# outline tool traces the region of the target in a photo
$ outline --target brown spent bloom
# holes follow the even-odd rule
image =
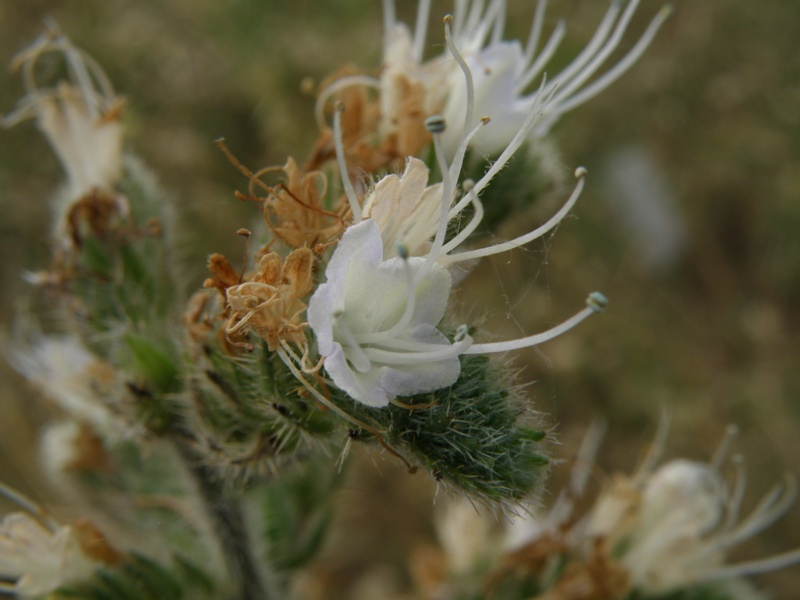
[[[407,156],[417,156],[432,140],[431,135],[423,124],[429,115],[425,107],[425,91],[423,85],[398,74],[394,77],[395,94],[388,109],[390,115],[382,118],[380,97],[361,84],[336,89],[336,81],[358,74],[351,68],[345,68],[328,77],[320,86],[322,92],[318,99],[321,107],[332,96],[342,107],[342,134],[346,163],[355,170],[373,174],[386,169],[401,169]],[[331,127],[323,127],[306,169],[317,169],[336,157]],[[335,93],[325,92],[335,89]]]
[[[250,280],[228,287],[226,291],[227,302],[232,312],[225,329],[226,336],[235,344],[230,336],[240,336],[250,332],[267,341],[269,349],[273,351],[282,346],[282,341],[303,347],[307,344],[304,331],[306,324],[301,318],[307,306],[302,299],[312,291],[314,255],[309,248],[297,248],[284,261],[277,253],[268,253],[261,257],[257,271]]]
[[[321,171],[301,169],[290,156],[282,169],[287,181],[273,188],[263,207],[265,219],[274,235],[292,248],[315,248],[318,244],[327,242],[339,236],[345,225],[344,218],[346,210],[346,203],[338,202],[339,208],[329,212],[323,208],[328,186],[327,177]]]

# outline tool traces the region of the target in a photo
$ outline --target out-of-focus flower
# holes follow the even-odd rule
[[[731,548],[759,533],[785,514],[796,498],[797,486],[793,477],[775,487],[748,516],[740,520],[739,512],[745,486],[744,468],[740,458],[733,461],[737,475],[731,485],[720,471],[726,461],[732,431],[709,464],[679,458],[658,466],[666,430],[665,426],[641,467],[632,475],[617,474],[608,481],[584,517],[576,517],[575,504],[582,493],[600,438],[596,427],[587,435],[568,488],[561,495],[551,511],[532,527],[527,526],[528,518],[514,525],[511,531],[528,529],[528,539],[525,543],[515,534],[515,544],[493,580],[500,581],[521,566],[535,578],[541,577],[546,564],[538,559],[547,555],[550,561],[566,559],[569,565],[541,598],[573,599],[596,596],[570,595],[569,589],[579,580],[586,584],[585,590],[600,590],[615,580],[620,592],[659,596],[701,586],[710,586],[726,593],[720,597],[747,600],[761,597],[743,580],[746,576],[782,568],[800,562],[800,549],[750,562],[726,564],[726,555]]]
[[[80,520],[70,525],[60,525],[43,513],[40,508],[16,492],[3,488],[0,492],[29,510],[6,515],[0,524],[0,578],[9,583],[0,583],[0,590],[24,597],[37,597],[50,593],[67,584],[90,579],[99,566],[117,563],[122,556],[108,542],[99,530],[88,520]]]
[[[565,34],[565,24],[560,20],[547,42],[539,49],[547,1],[538,2],[528,41],[524,47],[518,40],[503,40],[506,15],[506,0],[493,0],[489,2],[456,1],[452,18],[453,42],[462,55],[455,60],[446,52],[423,61],[430,0],[420,0],[413,35],[405,24],[397,20],[394,0],[384,0],[384,57],[380,76],[347,75],[333,81],[320,94],[316,115],[321,124],[323,107],[328,98],[352,86],[375,88],[379,91],[380,115],[377,129],[380,139],[392,141],[388,145],[406,155],[416,155],[429,141],[419,129],[421,121],[428,116],[441,113],[449,122],[468,112],[475,118],[467,124],[472,127],[484,116],[491,118],[494,126],[470,141],[471,146],[482,152],[494,155],[502,151],[508,141],[521,127],[539,98],[535,83],[546,70]],[[619,46],[641,0],[632,0],[623,8],[622,0],[611,0],[610,5],[591,40],[573,61],[556,73],[549,72],[543,94],[551,97],[537,126],[528,132],[531,137],[543,137],[558,118],[598,94],[626,72],[642,55],[671,11],[669,4],[659,12],[637,42],[621,60],[604,70],[610,57]],[[461,139],[457,129],[443,133],[442,143],[448,157],[453,156]],[[467,66],[473,75],[466,82],[460,73]],[[474,106],[465,106],[469,97]]]
[[[13,69],[22,71],[26,92],[15,111],[3,120],[4,125],[10,126],[24,119],[34,117],[58,156],[68,176],[67,202],[75,201],[93,190],[111,192],[121,172],[122,142],[123,131],[119,114],[124,101],[114,93],[113,87],[101,68],[92,58],[76,47],[54,27],[16,56],[12,64]],[[61,82],[51,87],[42,87],[37,80],[37,63],[50,52],[63,56],[70,78],[69,83]]]
[[[75,337],[40,336],[29,342],[19,342],[12,348],[8,349],[9,360],[14,367],[71,417],[88,423],[99,432],[114,439],[131,437],[141,433],[141,428],[128,413],[130,407],[126,398],[129,393],[118,372],[113,366],[96,357]]]
[[[785,514],[794,502],[797,494],[797,483],[792,477],[775,487],[746,518],[739,521],[739,510],[745,486],[745,474],[741,462],[736,462],[737,475],[732,487],[726,482],[720,470],[722,463],[720,455],[712,464],[679,459],[641,470],[632,477],[616,476],[603,491],[582,527],[582,534],[589,539],[603,539],[612,554],[627,568],[632,587],[648,593],[665,593],[689,586],[736,578],[781,568],[800,561],[800,550],[761,560],[729,565],[725,564],[726,554],[730,549],[764,530]]]

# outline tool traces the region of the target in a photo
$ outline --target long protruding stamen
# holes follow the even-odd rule
[[[731,424],[726,427],[724,435],[720,443],[715,451],[709,464],[714,470],[719,471],[721,470],[723,465],[727,459],[731,449],[733,442],[739,434],[739,429],[735,424]]]
[[[797,496],[798,486],[795,478],[787,476],[785,484],[775,486],[768,495],[761,500],[757,506],[739,526],[729,534],[721,537],[718,544],[723,548],[729,548],[738,544],[764,530],[787,512],[794,502]]]
[[[666,409],[662,409],[662,412],[653,441],[637,469],[633,478],[634,484],[638,487],[643,485],[646,479],[650,477],[654,471],[663,454],[666,445],[671,423],[671,413]]]
[[[46,513],[44,509],[22,493],[0,482],[0,496],[4,497],[43,521],[52,532],[59,530],[59,524],[51,517]]]
[[[602,65],[620,43],[634,13],[641,0],[630,0],[609,38],[602,47],[585,66],[578,71],[568,82],[560,76],[561,89],[554,99],[555,103],[565,100],[585,83]]]
[[[450,175],[454,182],[458,180],[468,146],[473,138],[480,130],[484,126],[488,125],[490,121],[489,117],[482,117],[479,123],[461,142],[459,146],[450,168]],[[448,217],[448,222],[456,217],[471,200],[466,193],[450,210]],[[474,190],[474,182],[472,187]]]
[[[348,172],[345,157],[345,153],[342,135],[341,118],[343,108],[340,103],[336,108],[334,114],[333,131],[336,156],[341,178],[352,213],[354,222],[359,222],[362,218],[362,211]]]
[[[494,20],[491,36],[491,44],[494,45],[501,43],[505,27],[505,22],[507,10],[506,4],[506,0],[495,0],[487,13],[487,20]]]
[[[744,465],[744,458],[740,455],[736,455],[732,460],[736,474],[734,485],[730,500],[726,508],[725,522],[723,526],[723,531],[728,531],[733,528],[738,518],[739,511],[744,495],[746,484],[746,473]]]
[[[436,233],[425,263],[418,277],[424,277],[433,262],[438,258],[444,243],[448,222],[448,214],[452,200],[453,186],[453,179],[450,175],[440,137],[446,126],[444,118],[437,115],[427,119],[425,123],[427,129],[432,135],[437,162],[442,175],[442,195]]]
[[[440,262],[448,264],[466,260],[470,260],[504,252],[524,245],[546,234],[558,225],[566,216],[577,201],[583,189],[587,170],[582,167],[576,170],[575,175],[578,179],[575,189],[567,201],[556,214],[545,223],[533,231],[509,241],[474,250],[461,252],[440,257]]]
[[[474,344],[463,354],[483,354],[505,352],[538,345],[555,338],[577,325],[591,315],[602,312],[608,304],[607,298],[598,292],[592,292],[586,300],[587,307],[560,324],[547,331],[538,334],[504,342],[498,342],[478,344]]]
[[[563,86],[581,71],[601,49],[604,43],[607,39],[612,29],[623,4],[622,0],[611,0],[610,5],[594,34],[589,42],[579,54],[564,70],[560,72],[553,78],[553,82]]]
[[[627,71],[631,66],[637,62],[651,44],[660,28],[671,14],[673,9],[671,5],[665,5],[653,20],[635,46],[615,66],[605,73],[590,85],[563,102],[556,102],[554,107],[555,111],[553,115],[548,115],[548,120],[553,119],[558,115],[563,114],[584,103],[598,94],[608,87]]]
[[[547,521],[548,527],[556,527],[565,523],[572,517],[576,501],[582,497],[594,466],[599,449],[607,429],[607,421],[600,419],[595,419],[590,425],[582,440],[570,474],[569,485],[560,492],[548,514]]]
[[[726,566],[715,569],[710,577],[706,581],[737,579],[765,573],[785,568],[800,563],[800,548],[787,552],[764,559],[745,562]]]
[[[357,85],[361,85],[371,88],[378,88],[380,85],[380,81],[372,77],[360,75],[354,75],[338,79],[322,91],[316,101],[314,113],[316,122],[320,130],[325,129],[326,123],[324,114],[326,102],[337,92],[347,87]]]
[[[364,349],[364,353],[372,360],[379,363],[389,365],[414,365],[437,362],[468,353],[473,342],[471,336],[467,335],[453,344],[441,344],[438,349],[417,351],[413,350],[396,352],[379,348],[368,347]]]
[[[557,50],[566,33],[566,26],[563,20],[559,20],[543,50],[536,60],[528,69],[517,81],[515,85],[515,94],[522,94],[528,86],[544,69]]]
[[[460,245],[475,231],[482,221],[484,214],[484,209],[482,203],[476,195],[470,191],[465,195],[472,203],[474,209],[474,213],[468,225],[458,232],[458,234],[445,244],[442,249],[442,253],[446,254]]]
[[[525,48],[523,64],[528,65],[535,55],[543,27],[544,16],[547,4],[547,0],[539,0],[535,11],[534,18],[530,33]]]
[[[334,320],[337,331],[337,336],[348,348],[347,358],[359,372],[366,373],[372,368],[370,361],[365,354],[356,337],[350,330],[341,318],[341,315],[334,315]]]
[[[416,62],[421,62],[424,54],[424,45],[426,37],[431,4],[430,0],[419,0],[418,10],[414,36],[412,55]]]
[[[448,49],[461,70],[464,76],[466,87],[466,108],[464,121],[462,138],[466,138],[472,125],[474,109],[474,99],[475,95],[474,88],[474,82],[471,71],[465,60],[458,50],[453,41],[450,26],[452,19],[452,15],[447,15],[444,19],[445,33],[445,37]],[[453,177],[458,177],[456,173]]]
[[[384,32],[384,54],[386,54],[396,23],[396,9],[394,0],[383,0],[382,4],[383,8]]]

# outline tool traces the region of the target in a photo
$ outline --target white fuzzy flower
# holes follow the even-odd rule
[[[12,67],[21,69],[27,93],[16,110],[2,121],[7,127],[27,118],[34,117],[58,156],[68,176],[67,202],[73,202],[93,190],[111,191],[121,172],[122,140],[123,131],[119,116],[122,101],[115,94],[109,81],[100,67],[92,58],[74,46],[66,37],[56,30],[51,30],[15,57]],[[36,64],[48,52],[63,55],[71,79],[70,83],[62,82],[51,88],[42,88],[37,81]]]

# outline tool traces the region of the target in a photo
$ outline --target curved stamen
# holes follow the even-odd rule
[[[332,95],[345,88],[356,85],[361,85],[371,88],[378,88],[380,85],[380,81],[373,77],[362,75],[352,75],[337,80],[324,89],[316,100],[314,113],[316,122],[320,130],[326,128],[326,122],[324,114],[325,105]]]
[[[576,186],[570,197],[560,210],[544,224],[532,231],[515,239],[479,249],[452,254],[440,257],[440,262],[448,265],[456,262],[478,258],[504,252],[526,244],[546,234],[558,225],[570,211],[581,194],[585,183],[586,169],[582,167],[576,170],[575,175],[578,179]]]
[[[765,573],[785,568],[792,565],[800,563],[800,548],[787,552],[764,559],[750,561],[718,568],[705,580],[708,581],[728,579],[736,579]]]
[[[607,304],[606,298],[598,292],[593,292],[587,299],[587,307],[560,324],[544,332],[510,341],[478,344],[473,345],[463,353],[466,354],[482,354],[504,352],[538,345],[557,337],[580,323],[591,315],[601,312]]]
[[[709,465],[716,471],[720,471],[730,452],[733,442],[739,434],[739,429],[735,424],[730,424],[726,427],[724,435],[719,445],[715,451]]]
[[[523,64],[529,64],[535,55],[543,27],[543,22],[547,4],[547,0],[538,0],[533,22],[525,48]]]
[[[746,475],[743,457],[739,455],[733,458],[733,462],[735,470],[735,478],[733,491],[726,510],[726,516],[723,531],[730,531],[734,526],[738,517],[739,510],[743,499],[746,485]]]
[[[426,261],[417,276],[418,280],[422,278],[429,272],[431,266],[439,256],[443,245],[447,229],[449,208],[452,202],[452,195],[454,190],[453,179],[450,175],[449,168],[446,161],[441,141],[441,134],[445,126],[444,119],[440,117],[431,117],[426,122],[426,128],[432,133],[436,158],[442,175],[442,194],[440,206],[440,211],[437,223],[437,230],[430,250],[426,257]]]
[[[369,347],[364,349],[364,352],[367,357],[375,362],[387,365],[414,365],[441,361],[467,353],[473,341],[471,337],[467,335],[461,340],[452,344],[442,344],[438,350],[406,351],[398,352]]]
[[[421,62],[424,52],[424,45],[427,32],[431,0],[420,0],[418,7],[417,17],[414,36],[412,55],[416,62]]]
[[[642,487],[646,479],[651,476],[663,454],[666,444],[671,424],[671,413],[664,409],[659,420],[655,436],[653,442],[646,453],[633,478],[634,484],[638,487]]]
[[[462,141],[457,151],[450,169],[450,175],[453,180],[457,180],[461,170],[466,152],[470,142],[483,126],[489,125],[490,121],[489,117],[482,117],[479,123]],[[466,193],[450,210],[447,218],[449,222],[458,215],[471,200]],[[474,182],[472,187],[474,190]]]
[[[391,36],[394,30],[396,23],[396,9],[394,0],[383,0],[382,4],[383,8],[384,30],[384,55],[387,52]]]
[[[340,103],[336,108],[334,115],[333,131],[336,156],[341,178],[352,213],[354,222],[359,222],[362,218],[361,208],[350,178],[346,163],[341,124],[341,114],[344,110]]]
[[[456,248],[464,242],[477,228],[483,219],[484,213],[483,204],[471,190],[466,196],[471,202],[474,208],[474,213],[468,225],[465,227],[455,236],[442,247],[442,254],[445,255],[452,250]],[[454,218],[451,215],[450,219]]]
[[[563,20],[559,20],[543,50],[541,54],[522,76],[518,80],[515,87],[515,94],[521,94],[528,86],[544,69],[554,55],[558,48],[566,33],[566,26]]]
[[[467,137],[473,119],[475,90],[474,89],[474,82],[471,70],[453,42],[450,26],[452,19],[452,15],[447,15],[444,19],[445,35],[446,42],[448,49],[461,70],[464,76],[466,87],[466,108],[464,121],[462,138]]]
[[[797,481],[792,477],[787,477],[784,485],[778,485],[765,497],[761,501],[748,517],[733,531],[729,534],[721,537],[718,543],[721,548],[728,548],[734,546],[764,530],[786,513],[795,501],[797,494]]]

